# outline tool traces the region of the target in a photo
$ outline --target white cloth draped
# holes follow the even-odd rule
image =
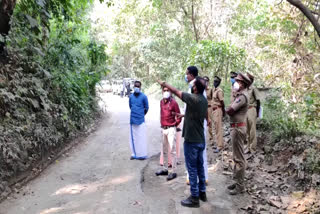
[[[146,131],[146,127],[145,123],[139,124],[141,125],[130,124],[130,146],[132,154],[131,156],[135,159],[146,159],[147,157],[147,150]]]

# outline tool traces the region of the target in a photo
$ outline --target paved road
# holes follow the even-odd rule
[[[37,178],[24,187],[20,193],[14,196],[0,205],[0,214],[18,214],[22,213],[31,214],[42,214],[65,213],[71,214],[102,213],[148,213],[149,205],[144,204],[145,196],[141,190],[141,171],[146,165],[148,161],[135,161],[129,160],[130,155],[129,142],[129,114],[128,99],[108,94],[103,97],[108,106],[107,107],[108,111],[99,128],[85,140],[86,141],[70,152],[67,157],[58,159],[54,164],[49,167]],[[160,137],[159,118],[159,104],[150,102],[151,107],[150,111],[147,115],[146,122],[148,129],[148,134],[149,146],[148,151],[150,156],[155,155],[158,151],[158,145]]]
[[[164,177],[155,177],[154,172],[159,168],[157,155],[159,152],[161,140],[159,122],[159,102],[150,100],[150,110],[147,115],[146,122],[148,133],[148,154],[155,157],[144,161],[129,160],[130,155],[129,140],[129,115],[128,98],[122,98],[108,94],[102,98],[107,104],[107,112],[97,130],[64,157],[62,157],[44,171],[40,176],[29,183],[17,194],[0,204],[0,214],[86,214],[100,214],[125,213],[136,214],[151,213],[160,214],[164,213],[173,214],[210,213],[229,214],[238,213],[233,204],[237,203],[225,191],[227,179],[221,172],[217,172],[219,160],[212,161],[212,157],[208,158],[210,165],[209,184],[207,191],[209,202],[201,204],[201,209],[183,208],[179,201],[189,195],[189,188],[185,183],[186,177],[184,163],[178,166],[178,178],[168,183]]]

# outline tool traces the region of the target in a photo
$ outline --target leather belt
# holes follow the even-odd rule
[[[172,127],[176,127],[174,126],[161,126],[161,128],[166,129],[168,129]]]
[[[232,128],[237,127],[242,127],[246,126],[246,123],[242,122],[240,123],[231,123],[230,125]]]

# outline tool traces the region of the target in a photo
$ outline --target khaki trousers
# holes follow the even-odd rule
[[[257,115],[256,108],[254,107],[250,108],[249,107],[247,114],[247,123],[246,121],[247,127],[247,137],[248,147],[250,152],[255,152],[256,150],[257,144],[256,131],[256,127]]]
[[[236,128],[231,128],[231,141],[233,149],[233,158],[234,164],[233,177],[238,185],[241,187],[243,187],[245,172],[246,165],[246,161],[244,155],[244,150],[243,145],[246,138],[246,127],[234,127]]]
[[[208,130],[209,130],[210,139],[213,139],[213,128],[214,126],[215,136],[215,141],[219,149],[223,149],[224,148],[223,135],[223,131],[222,124],[223,113],[221,108],[215,109],[217,110],[212,110],[212,107],[211,107],[209,108],[208,109],[208,113],[210,116],[211,124]]]
[[[212,107],[208,107],[208,117],[210,118],[211,122],[210,126],[208,128],[209,138],[210,136],[209,140],[212,141],[213,141],[213,129],[214,117]]]
[[[164,162],[163,166],[165,169],[169,169],[168,164],[169,166],[169,156],[171,157],[172,172],[175,172],[177,167],[176,152],[176,127],[171,127],[167,129],[162,129],[162,133],[163,139],[161,149],[161,153],[163,153],[163,162]],[[169,155],[168,156],[168,152],[171,154]]]

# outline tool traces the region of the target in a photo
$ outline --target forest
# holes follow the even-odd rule
[[[108,55],[111,59],[110,70],[110,76],[126,77],[132,75],[144,81],[148,86],[153,84],[156,78],[167,80],[180,88],[184,88],[183,76],[188,65],[197,65],[201,70],[201,75],[212,77],[216,75],[223,77],[223,86],[225,91],[230,90],[229,72],[252,72],[256,78],[256,84],[262,88],[270,88],[275,91],[267,102],[265,102],[267,126],[276,131],[275,136],[293,136],[301,131],[319,135],[319,61],[319,34],[316,27],[319,23],[319,3],[315,1],[273,1],[269,0],[253,1],[215,1],[211,0],[175,1],[126,1],[115,3],[113,7],[98,9],[92,12],[95,16],[93,28],[97,39],[108,45]],[[300,2],[317,22],[315,26],[296,6],[295,2]],[[109,29],[107,34],[105,29]]]

